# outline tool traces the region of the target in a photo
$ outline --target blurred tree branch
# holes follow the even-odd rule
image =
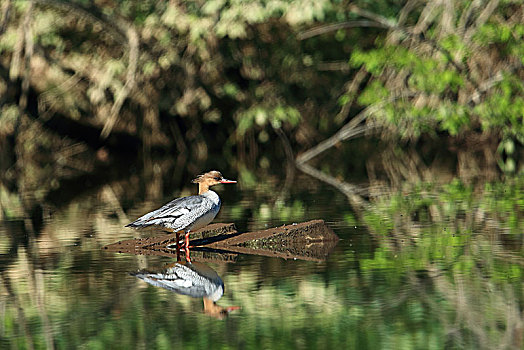
[[[139,37],[135,28],[131,24],[126,24],[127,28],[126,32],[128,41],[129,52],[128,53],[128,64],[125,84],[121,90],[116,94],[116,98],[112,107],[109,118],[106,121],[101,133],[102,139],[105,139],[110,133],[118,117],[122,105],[134,88],[136,84],[136,79],[135,77],[137,68],[139,52]]]
[[[11,0],[6,0],[2,5],[1,9],[0,26],[0,37],[4,33],[7,27],[8,22],[10,13],[11,11]]]

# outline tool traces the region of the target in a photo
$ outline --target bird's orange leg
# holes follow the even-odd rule
[[[176,245],[177,249],[184,249],[185,245],[185,243],[184,242],[180,243],[180,235],[181,231],[183,233],[185,232],[182,230],[180,231],[176,231]]]
[[[185,236],[185,243],[184,250],[185,248],[186,261],[190,263],[191,263],[190,253],[189,248],[189,231],[186,231]]]
[[[189,248],[189,232],[188,230],[185,234],[185,247],[188,248]]]

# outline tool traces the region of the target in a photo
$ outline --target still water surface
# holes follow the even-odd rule
[[[45,209],[42,226],[32,234],[22,220],[6,220],[0,227],[2,259],[0,313],[0,348],[163,349],[246,348],[273,349],[345,348],[364,349],[522,348],[524,327],[522,225],[523,217],[522,180],[516,179],[469,187],[456,180],[441,184],[423,183],[380,191],[381,195],[368,196],[368,207],[356,210],[344,195],[328,185],[314,181],[306,175],[297,175],[284,199],[275,202],[284,181],[267,182],[254,187],[240,185],[217,188],[222,200],[222,209],[214,222],[235,222],[240,232],[322,218],[341,239],[325,261],[288,260],[251,255],[237,255],[233,261],[198,261],[198,254],[193,258],[223,280],[223,295],[216,300],[217,312],[207,312],[202,295],[191,297],[147,283],[134,275],[139,271],[160,272],[176,260],[168,257],[119,254],[103,251],[103,246],[120,240],[159,233],[149,230],[142,232],[122,228],[127,222],[181,194],[178,190],[147,201],[122,194],[134,180],[124,180],[78,198],[57,210]],[[223,309],[237,305],[227,316]]]

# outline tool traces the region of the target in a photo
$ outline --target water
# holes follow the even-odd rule
[[[134,175],[74,198],[55,208],[42,207],[42,224],[35,224],[14,215],[0,226],[1,275],[0,306],[0,348],[127,349],[215,348],[306,349],[348,348],[361,349],[523,348],[523,289],[523,183],[520,177],[468,184],[459,179],[436,182],[421,181],[403,182],[400,186],[376,187],[372,194],[363,197],[367,204],[360,209],[333,187],[298,173],[287,193],[280,197],[284,179],[268,180],[256,185],[242,184],[219,188],[224,207],[214,222],[234,222],[240,231],[255,230],[314,219],[323,219],[341,239],[326,261],[287,260],[254,255],[240,255],[230,262],[200,261],[223,280],[224,293],[215,303],[222,309],[233,306],[241,307],[227,314],[206,311],[202,296],[192,297],[149,284],[132,274],[138,271],[160,271],[176,260],[162,256],[140,256],[107,252],[102,247],[120,240],[156,234],[152,231],[139,232],[122,228],[125,223],[162,204],[180,191],[137,191],[129,189],[147,187],[148,179]],[[194,189],[188,185],[185,195]]]

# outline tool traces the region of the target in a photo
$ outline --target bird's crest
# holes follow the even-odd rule
[[[195,179],[192,180],[192,183],[199,183],[203,182],[205,178],[209,178],[220,179],[222,178],[222,174],[218,171],[217,171],[213,170],[215,171],[210,171],[206,173],[198,175]]]

